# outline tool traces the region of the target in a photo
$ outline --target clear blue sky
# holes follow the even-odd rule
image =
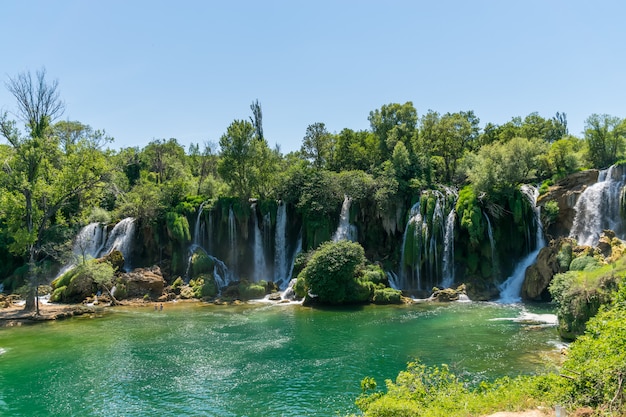
[[[626,24],[626,1],[569,1],[534,0],[416,1],[321,0],[311,1],[141,1],[3,0],[0,4],[0,36],[2,40],[0,72],[3,82],[19,73],[46,68],[49,78],[57,80],[67,109],[62,119],[77,120],[116,138],[113,147],[144,146],[153,139],[176,137],[181,143],[217,141],[234,119],[249,119],[251,103],[257,98],[262,105],[264,133],[271,146],[278,143],[284,153],[298,149],[308,124],[322,121],[332,133],[345,128],[368,129],[368,113],[387,103],[412,101],[420,116],[432,109],[441,113],[473,109],[482,121],[500,124],[535,111],[547,118],[559,111],[567,114],[571,134],[581,135],[586,117],[595,112],[626,118]],[[14,100],[4,88],[0,88],[0,109],[14,110]]]

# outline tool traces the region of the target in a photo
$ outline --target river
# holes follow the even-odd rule
[[[354,400],[360,392],[360,380],[366,376],[374,377],[383,388],[385,379],[392,379],[412,360],[419,358],[428,365],[447,363],[457,373],[473,379],[535,373],[545,369],[547,357],[559,348],[555,327],[526,324],[517,319],[530,313],[546,313],[546,307],[481,303],[456,303],[448,305],[417,304],[405,306],[368,306],[345,309],[313,309],[295,305],[265,305],[224,306],[179,303],[165,305],[164,311],[154,311],[151,307],[116,308],[97,318],[82,317],[30,326],[0,329],[0,415],[23,416],[250,416],[334,416],[356,412]]]

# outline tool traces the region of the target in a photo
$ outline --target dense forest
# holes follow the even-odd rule
[[[146,146],[111,149],[112,137],[80,121],[62,120],[64,105],[57,81],[47,80],[45,71],[20,73],[5,84],[16,100],[2,105],[16,110],[0,114],[0,161],[0,278],[8,291],[49,282],[72,254],[73,240],[82,227],[93,222],[112,225],[126,218],[134,218],[137,244],[132,255],[133,266],[159,265],[168,282],[188,274],[188,248],[195,241],[194,223],[213,228],[216,241],[202,246],[214,246],[213,256],[228,259],[226,239],[250,242],[259,229],[267,236],[274,235],[280,215],[288,216],[285,234],[290,253],[309,251],[332,239],[345,203],[350,202],[346,215],[357,228],[353,239],[362,245],[365,257],[404,282],[403,289],[427,291],[444,280],[448,264],[442,266],[445,221],[449,213],[454,226],[451,283],[470,282],[476,291],[493,292],[494,285],[510,274],[516,262],[534,246],[534,231],[528,232],[534,209],[519,186],[528,183],[547,186],[575,172],[590,168],[606,168],[623,157],[626,134],[626,120],[604,114],[589,115],[582,138],[569,133],[565,112],[546,117],[533,113],[501,124],[483,123],[472,110],[443,113],[431,110],[419,116],[412,102],[385,104],[369,113],[370,130],[329,132],[323,122],[313,122],[305,129],[299,151],[282,154],[279,147],[272,149],[264,135],[261,103],[253,101],[249,120],[234,120],[215,144],[209,141],[190,145],[187,149],[174,138],[153,140]],[[276,274],[256,278],[252,262],[228,265],[244,279],[275,278]],[[547,204],[541,214],[545,231],[558,214],[557,206]],[[279,249],[272,246],[260,258],[269,265]],[[253,259],[250,245],[238,251],[240,258]],[[496,249],[490,248],[488,233],[494,233],[499,243]],[[404,239],[410,226],[421,239]],[[422,236],[442,236],[427,242]]]

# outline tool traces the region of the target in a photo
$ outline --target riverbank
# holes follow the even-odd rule
[[[38,316],[34,311],[25,311],[23,305],[13,305],[0,309],[0,327],[11,327],[37,323],[39,322],[57,320],[88,314],[95,314],[103,309],[93,306],[43,303],[39,307],[39,312]]]

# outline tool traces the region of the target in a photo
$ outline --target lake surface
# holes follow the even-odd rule
[[[545,308],[483,303],[456,303],[448,305],[370,306],[348,309],[311,309],[296,305],[266,305],[220,306],[182,303],[165,305],[163,312],[148,308],[118,308],[98,318],[83,317],[25,327],[0,329],[0,415],[21,416],[332,416],[355,412],[354,401],[360,392],[360,380],[372,375],[383,388],[385,379],[394,379],[409,361],[419,358],[428,365],[447,363],[456,372],[475,379],[540,372],[548,366],[546,357],[557,349],[558,339],[554,327],[531,326],[515,320],[528,312],[545,313]]]

